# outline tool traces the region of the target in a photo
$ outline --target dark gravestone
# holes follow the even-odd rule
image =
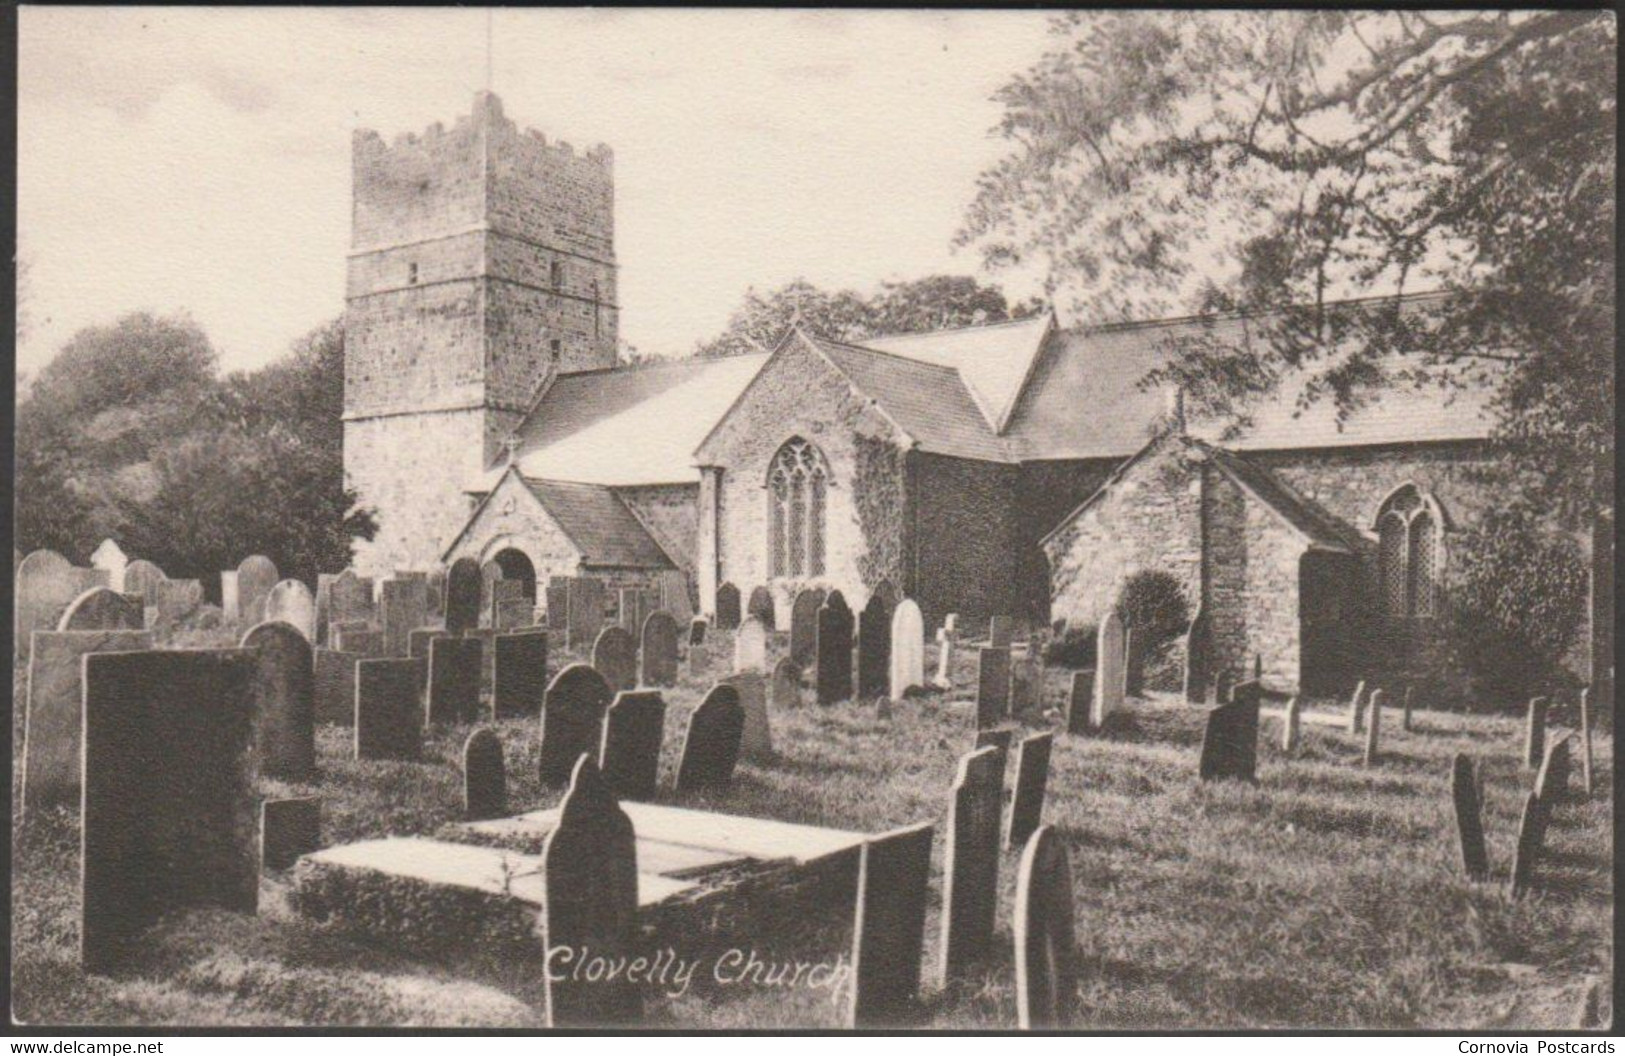
[[[197,906],[213,906],[250,914],[256,911],[259,869],[252,685],[254,657],[241,649],[92,654],[85,656],[81,858],[81,965],[87,971],[106,972],[120,962],[146,927],[168,911]]]
[[[989,646],[996,648],[1009,648],[1013,642],[1014,624],[1013,618],[1007,615],[996,615],[991,617],[989,627]]]
[[[1204,781],[1227,779],[1254,781],[1256,777],[1256,758],[1261,688],[1258,682],[1250,680],[1234,686],[1230,702],[1216,706],[1209,711],[1200,755],[1199,778]]]
[[[239,626],[250,627],[264,620],[264,605],[271,591],[281,578],[274,563],[264,556],[253,555],[241,561],[236,572]]]
[[[1185,638],[1184,694],[1188,703],[1201,704],[1206,702],[1208,688],[1213,679],[1212,648],[1209,617],[1200,608],[1191,623]]]
[[[918,1017],[917,1001],[921,974],[933,828],[929,822],[878,835],[863,844],[860,857],[852,955],[853,984],[846,1026],[852,1029],[898,1027],[914,1023]]]
[[[1482,821],[1482,809],[1474,763],[1464,752],[1455,756],[1452,771],[1452,797],[1464,872],[1469,880],[1482,881],[1488,877],[1488,860]]]
[[[1581,743],[1582,786],[1585,796],[1589,798],[1593,792],[1593,763],[1591,733],[1591,688],[1587,687],[1580,691],[1578,701],[1579,732]]]
[[[1094,669],[1086,669],[1073,672],[1070,686],[1067,707],[1067,732],[1073,734],[1084,734],[1090,731],[1090,712],[1093,695]]]
[[[1137,698],[1143,696],[1148,648],[1146,642],[1147,636],[1145,628],[1130,628],[1125,629],[1125,695]]]
[[[1535,783],[1534,792],[1549,810],[1567,798],[1572,765],[1570,749],[1571,734],[1565,732],[1550,740],[1546,746],[1543,761]]]
[[[356,664],[364,657],[354,654],[326,649],[315,649],[314,654],[314,717],[317,722],[348,726],[354,723]]]
[[[979,729],[976,733],[973,744],[973,750],[989,747],[996,747],[1002,752],[1007,753],[1012,743],[1015,727],[1004,727]]]
[[[426,690],[427,686],[430,644],[435,639],[449,636],[442,630],[431,628],[417,628],[408,633],[408,656],[418,662],[419,682],[420,690]]]
[[[331,580],[328,589],[326,619],[327,623],[356,621],[367,623],[376,618],[374,599],[374,583],[370,577],[359,577],[352,571],[346,570]]]
[[[705,644],[708,627],[708,622],[704,617],[696,616],[690,621],[687,642],[690,647],[699,646]]]
[[[805,588],[797,594],[792,605],[790,635],[790,656],[803,670],[812,662],[816,654],[817,628],[818,614],[824,600],[824,591],[817,588]]]
[[[150,650],[153,644],[151,633],[143,631],[82,631],[64,632],[33,630],[28,656],[22,775],[22,799],[25,817],[46,806],[78,803],[81,791],[81,757],[83,690],[83,656],[93,653]]]
[[[500,817],[507,813],[507,800],[505,766],[501,740],[494,731],[488,728],[480,728],[471,732],[464,745],[462,758],[464,817],[469,820],[481,820]]]
[[[1364,726],[1365,686],[1365,680],[1357,681],[1349,701],[1346,726],[1348,733],[1356,733],[1362,731]],[[1225,698],[1221,696],[1218,702],[1223,703]]]
[[[1382,709],[1384,702],[1384,691],[1379,688],[1371,691],[1369,702],[1366,731],[1366,738],[1362,764],[1369,767],[1377,764],[1379,758],[1382,715]]]
[[[891,629],[892,607],[879,592],[872,594],[858,620],[857,653],[857,692],[859,700],[869,700],[888,696],[888,686],[891,650]]]
[[[566,646],[571,649],[585,649],[596,640],[604,624],[606,601],[605,589],[602,581],[591,577],[581,577],[572,581],[569,593],[569,609]]]
[[[1519,828],[1509,888],[1511,897],[1516,898],[1528,892],[1533,886],[1538,864],[1543,852],[1544,839],[1549,807],[1532,791],[1526,798]]]
[[[838,591],[833,591],[819,611],[817,619],[815,685],[817,703],[825,705],[851,699],[853,690],[852,677],[853,617],[851,611]]]
[[[999,840],[1003,802],[1002,753],[990,746],[962,756],[952,791],[948,821],[948,840],[944,862],[942,958],[942,976],[945,986],[967,977],[972,966],[984,960],[992,950],[998,889]]]
[[[80,594],[70,602],[57,624],[56,631],[144,630],[144,605],[140,596],[120,594],[104,587],[93,587]]]
[[[1052,733],[1042,733],[1025,738],[1017,749],[1015,786],[1009,813],[1007,847],[1020,848],[1040,826],[1042,817],[1053,738]]]
[[[716,589],[716,626],[721,630],[736,630],[741,623],[741,598],[739,588],[729,582],[725,582]]]
[[[642,626],[640,655],[641,684],[647,686],[671,686],[676,684],[678,673],[678,645],[679,627],[674,617],[663,611],[649,613]]]
[[[497,720],[526,716],[534,716],[540,713],[548,679],[548,633],[544,631],[520,631],[495,635],[494,641],[493,712]]]
[[[767,630],[772,631],[776,630],[774,604],[771,592],[766,586],[758,586],[751,591],[747,606],[746,615],[757,618]]]
[[[470,557],[463,557],[454,562],[447,571],[444,606],[444,625],[447,632],[456,634],[478,626],[481,602],[482,584],[482,572],[477,561]]]
[[[320,828],[321,800],[317,797],[267,799],[262,803],[260,815],[261,865],[264,870],[284,870],[293,866],[301,856],[320,849]]]
[[[637,954],[638,877],[634,828],[589,757],[575,763],[556,827],[548,835],[542,851],[544,964],[551,964],[553,951],[591,951],[587,956],[609,963],[625,962]],[[642,1018],[642,1000],[635,981],[626,973],[598,979],[544,971],[545,1017],[548,1027],[607,1027],[637,1024]]]
[[[1010,662],[1010,652],[1008,648],[987,646],[978,648],[976,712],[977,728],[985,728],[1005,719],[1009,715]]]
[[[252,689],[256,721],[256,744],[261,774],[285,780],[301,781],[310,779],[315,772],[315,696],[313,652],[308,641],[298,629],[284,622],[266,622],[253,627],[242,638],[241,647],[257,657]]]
[[[354,722],[354,740],[355,758],[359,760],[385,759],[415,761],[420,758],[424,723],[417,662],[410,659],[363,659],[356,664],[356,688]]]
[[[364,625],[345,622],[332,624],[330,628],[330,643],[335,650],[368,657],[383,657],[385,648],[385,640],[383,632]]]
[[[1071,1024],[1076,1003],[1078,979],[1071,871],[1064,846],[1052,826],[1038,828],[1027,842],[1018,866],[1013,921],[1018,1026],[1022,1029],[1062,1029]]]
[[[660,693],[652,690],[620,692],[604,716],[598,759],[598,765],[603,778],[618,797],[637,800],[652,800],[656,793],[666,705]]]
[[[484,642],[476,638],[443,637],[431,640],[428,673],[426,722],[430,725],[463,724],[474,722],[479,717],[481,670],[483,662]]]
[[[595,754],[599,747],[603,717],[614,696],[610,686],[596,669],[587,664],[573,664],[564,668],[553,680],[545,693],[541,721],[539,772],[543,788],[562,788],[569,780],[577,759],[584,754]]]
[[[572,578],[556,576],[550,578],[544,590],[544,604],[547,626],[553,631],[564,631],[568,625],[569,595]]]
[[[427,584],[422,578],[384,580],[380,587],[379,614],[382,637],[382,655],[397,657],[409,655],[409,635],[413,630],[423,627],[428,621]]]
[[[491,595],[489,611],[489,626],[496,630],[530,625],[532,604],[525,593],[526,585],[522,580],[496,579],[489,584]]]
[[[1008,711],[1011,715],[1020,716],[1042,703],[1040,698],[1042,671],[1036,659],[1030,656],[1012,658],[1010,671]]]
[[[1533,770],[1540,766],[1544,757],[1548,704],[1547,697],[1535,697],[1529,702],[1527,716],[1524,762],[1527,768]]]
[[[730,784],[741,750],[744,714],[737,689],[730,685],[720,684],[713,687],[690,716],[683,744],[676,781],[676,791],[683,792],[706,789],[726,789]]]
[[[618,626],[608,626],[599,633],[591,654],[592,665],[604,678],[614,692],[636,688],[638,671],[637,643],[631,634]]]

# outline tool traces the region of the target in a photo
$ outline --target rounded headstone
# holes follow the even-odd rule
[[[260,623],[242,635],[241,647],[256,654],[253,687],[257,746],[264,775],[290,780],[305,780],[315,771],[315,700],[314,661],[311,643],[298,628],[278,620]]]
[[[144,626],[143,605],[138,597],[117,593],[104,587],[93,587],[77,596],[64,611],[57,625],[57,631],[125,630],[142,630]]]
[[[289,624],[298,630],[310,641],[315,641],[315,599],[303,582],[293,579],[286,579],[278,582],[267,595],[264,605],[264,620],[269,621],[279,621]]]

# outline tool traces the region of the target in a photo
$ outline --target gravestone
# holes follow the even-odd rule
[[[696,616],[691,619],[688,630],[687,643],[691,648],[703,645],[706,640],[708,628],[708,622],[703,616]]]
[[[24,719],[21,800],[25,817],[45,807],[62,804],[78,805],[80,791],[83,685],[83,657],[92,653],[151,650],[153,643],[151,634],[145,631],[109,630],[105,631],[34,631],[29,651]]]
[[[591,657],[592,665],[604,678],[614,692],[636,688],[638,671],[637,641],[629,633],[617,625],[602,628],[593,647]]]
[[[410,659],[362,659],[356,663],[356,688],[354,722],[354,753],[357,760],[390,760],[417,761],[421,755],[424,721],[417,663]]]
[[[901,700],[910,688],[924,686],[924,623],[920,607],[911,599],[904,599],[894,608],[890,628],[890,653],[888,669],[888,696],[894,700]]]
[[[437,617],[443,617],[447,578],[448,573],[446,567],[438,566],[423,572],[410,574],[423,578],[426,584],[427,607],[429,612]],[[409,578],[407,574],[397,572],[395,578]]]
[[[937,671],[932,683],[937,687],[943,689],[951,689],[957,641],[952,631],[946,626],[938,629],[936,636],[938,647],[938,656]]]
[[[740,754],[744,720],[738,689],[725,683],[714,686],[690,716],[683,743],[675,787],[678,792],[705,790],[723,790],[729,787]]]
[[[1147,647],[1145,643],[1146,634],[1143,629],[1137,631],[1131,627],[1125,629],[1125,696],[1137,698],[1143,696]]]
[[[458,634],[478,626],[483,582],[482,572],[477,560],[471,557],[462,557],[453,562],[447,571],[444,606],[444,626],[448,633]]]
[[[1091,725],[1098,729],[1104,725],[1109,715],[1122,707],[1126,685],[1125,629],[1114,607],[1101,621],[1097,634],[1096,672],[1091,713]]]
[[[145,625],[143,606],[140,596],[120,594],[103,587],[93,587],[76,596],[63,612],[55,629],[60,631],[143,630]]]
[[[498,634],[493,638],[494,663],[492,701],[494,717],[498,720],[517,717],[539,715],[548,681],[548,632],[528,630]]]
[[[330,625],[331,646],[337,650],[371,658],[379,658],[386,656],[384,632],[365,625],[346,622]]]
[[[1550,740],[1546,746],[1543,760],[1534,787],[1535,793],[1549,810],[1567,798],[1571,766],[1570,746],[1571,734],[1563,733]]]
[[[1094,668],[1074,671],[1070,684],[1067,708],[1067,731],[1072,734],[1087,734],[1090,730],[1090,716],[1093,700]]]
[[[852,951],[852,993],[845,1026],[854,1029],[893,1028],[913,1024],[918,1018],[917,1002],[923,956],[933,825],[927,822],[877,835],[863,844],[860,855]]]
[[[1457,753],[1453,762],[1451,788],[1459,844],[1465,874],[1470,881],[1482,881],[1488,878],[1489,867],[1482,821],[1482,809],[1475,766],[1471,758],[1464,753]]]
[[[19,657],[28,646],[30,633],[36,630],[51,630],[57,626],[63,611],[78,595],[96,584],[84,582],[80,572],[65,558],[51,550],[36,550],[27,555],[14,571],[14,649]]]
[[[996,615],[990,618],[989,633],[989,646],[996,648],[1009,648],[1013,641],[1014,622],[1012,617],[1007,615]]]
[[[1209,618],[1203,609],[1199,608],[1189,627],[1185,637],[1185,664],[1183,689],[1186,702],[1193,704],[1205,704],[1207,691],[1212,679],[1212,645]]]
[[[1350,698],[1347,717],[1347,732],[1354,734],[1362,731],[1364,724],[1365,691],[1365,682],[1362,680],[1357,682]]]
[[[108,588],[117,593],[126,592],[125,575],[129,560],[115,540],[105,538],[92,553],[90,557],[91,567],[106,573],[108,578]]]
[[[825,592],[818,588],[806,588],[797,593],[791,608],[790,655],[803,670],[812,663],[816,653],[817,627],[818,613],[824,601]]]
[[[227,570],[220,573],[223,618],[228,625],[241,626],[240,595],[236,570]],[[156,607],[156,586],[153,586],[153,597],[147,603],[149,608]],[[126,573],[127,583],[129,578],[129,569]]]
[[[618,693],[604,715],[598,754],[598,766],[605,781],[618,797],[635,800],[652,800],[656,795],[666,707],[662,694],[653,690],[635,690]]]
[[[1257,681],[1250,680],[1234,686],[1230,701],[1213,707],[1208,713],[1199,763],[1199,778],[1204,781],[1235,779],[1252,782],[1256,780],[1256,757],[1261,686]]]
[[[565,631],[568,626],[569,596],[572,577],[554,576],[549,579],[544,591],[545,614],[548,627],[555,631]]]
[[[1214,703],[1224,703],[1231,700],[1235,683],[1235,677],[1227,668],[1218,672],[1214,681]]]
[[[947,827],[947,843],[943,867],[942,976],[945,986],[969,977],[971,968],[986,959],[992,948],[998,889],[999,841],[1003,801],[1002,752],[987,746],[961,757],[951,796]]]
[[[1064,845],[1053,827],[1045,826],[1035,831],[1025,845],[1018,867],[1012,927],[1014,935],[1017,1017],[1020,1030],[1063,1029],[1072,1024],[1078,987],[1078,974],[1074,920],[1072,876]]]
[[[773,758],[771,731],[768,713],[766,676],[759,672],[742,672],[728,676],[723,682],[734,687],[738,694],[743,717],[740,753],[741,758],[757,763],[769,761]]]
[[[1045,732],[1024,738],[1017,749],[1015,786],[1010,807],[1007,838],[1007,846],[1014,848],[1022,846],[1041,824],[1053,738],[1053,734]]]
[[[464,744],[462,758],[464,818],[468,820],[482,820],[501,817],[508,813],[504,755],[501,740],[493,730],[482,727],[472,731]]]
[[[577,663],[567,666],[556,675],[545,693],[541,721],[539,772],[543,788],[563,787],[568,781],[578,758],[584,754],[596,753],[599,747],[603,718],[615,694],[602,675],[590,665]]]
[[[1368,767],[1376,765],[1380,748],[1381,709],[1383,703],[1384,693],[1381,688],[1372,689],[1369,699],[1369,711],[1363,760],[1364,765]]]
[[[530,625],[532,621],[533,605],[526,593],[526,584],[519,580],[498,579],[490,583],[491,597],[489,609],[489,624],[494,629],[504,629]]]
[[[880,591],[873,592],[858,618],[857,643],[857,695],[859,700],[871,700],[889,696],[889,673],[891,660],[892,608]]]
[[[1548,809],[1535,792],[1530,792],[1526,798],[1518,832],[1509,887],[1510,896],[1515,899],[1528,892],[1533,886],[1539,861],[1542,856]]]
[[[195,579],[167,579],[157,586],[156,621],[161,624],[173,624],[195,613],[204,603],[204,594],[201,582]],[[265,606],[263,599],[260,608],[263,613]]]
[[[766,630],[760,622],[753,617],[744,621],[737,630],[734,644],[733,669],[737,671],[759,671],[765,669],[767,652]]]
[[[256,554],[246,558],[239,564],[236,575],[238,607],[238,621],[241,626],[249,627],[264,621],[264,608],[266,600],[281,578],[275,565],[269,558]]]
[[[378,617],[374,603],[375,583],[370,577],[361,577],[347,569],[332,580],[329,586],[327,619],[329,623],[341,621],[357,621],[369,623]]]
[[[248,630],[241,639],[240,647],[254,655],[255,661],[251,691],[256,724],[255,737],[260,772],[267,776],[290,781],[309,781],[315,773],[315,696],[313,654],[309,640],[295,626],[279,621],[267,621]]]
[[[1548,704],[1547,697],[1535,697],[1529,701],[1527,715],[1524,760],[1526,768],[1533,770],[1540,765],[1544,757]]]
[[[766,586],[758,586],[750,593],[745,615],[758,619],[768,631],[776,631],[776,620],[774,603],[771,591]]]
[[[662,687],[675,685],[678,677],[679,647],[679,627],[675,618],[663,610],[649,613],[642,623],[639,655],[640,663],[641,685]]]
[[[551,963],[551,950],[586,950],[605,963],[627,962],[638,954],[638,875],[634,826],[600,775],[592,759],[584,756],[574,764],[556,826],[548,835],[540,858],[544,884],[542,929],[545,963]],[[642,1018],[642,997],[630,973],[595,979],[589,974],[578,980],[570,973],[543,972],[545,1021],[548,1027],[608,1027],[636,1025]]]
[[[259,863],[252,691],[254,657],[238,649],[89,654],[84,660],[80,950],[83,969],[107,973],[129,954],[146,927],[168,912],[191,907],[215,907],[251,914],[257,909]]]
[[[1579,730],[1581,743],[1581,757],[1583,788],[1584,794],[1588,797],[1592,796],[1593,788],[1592,765],[1590,686],[1580,689],[1578,701]]]
[[[826,705],[851,699],[853,694],[853,616],[839,591],[832,591],[819,611],[817,623],[815,679],[816,699],[819,704]]]
[[[142,559],[137,559],[126,566],[123,577],[124,586],[123,593],[139,596],[144,607],[157,607],[159,584],[166,581],[167,577],[160,568],[153,563]],[[227,610],[226,615],[229,622],[235,622],[234,616]],[[230,573],[235,583],[235,573]]]
[[[730,582],[724,582],[716,590],[716,624],[719,630],[733,630],[739,627],[741,620],[741,599],[739,589]]]
[[[978,648],[976,711],[976,724],[978,729],[989,727],[1006,718],[1009,712],[1010,665],[1010,653],[1007,648],[987,646]]]
[[[260,806],[260,856],[262,869],[279,871],[291,868],[300,857],[320,849],[320,829],[321,799],[316,797],[266,799]]]
[[[1409,733],[1412,729],[1413,693],[1414,687],[1408,685],[1403,688],[1401,716],[1401,730]]]
[[[429,616],[426,580],[419,578],[406,579],[388,579],[379,584],[378,615],[384,654],[396,657],[409,655],[409,636],[412,631],[426,626]]]
[[[688,577],[683,571],[674,569],[659,572],[656,577],[656,583],[658,598],[658,608],[671,613],[681,626],[695,615]]]
[[[429,653],[426,721],[429,726],[475,722],[479,716],[481,673],[484,657],[484,642],[477,638],[456,638],[445,636],[431,640]]]
[[[801,670],[790,657],[783,657],[775,664],[771,683],[770,706],[773,711],[786,710],[798,707],[800,703],[801,679]]]
[[[314,651],[314,717],[317,722],[348,726],[354,723],[356,665],[363,657],[358,654],[319,648]]]
[[[977,731],[973,743],[973,750],[979,750],[986,747],[992,747],[998,750],[998,769],[1002,786],[1005,764],[1016,728],[1006,726],[994,729],[982,729]]]
[[[449,636],[441,629],[430,627],[415,628],[407,634],[407,656],[414,658],[422,658],[425,664],[424,671],[426,676],[430,642],[436,638]]]
[[[1281,747],[1283,752],[1289,754],[1296,751],[1300,738],[1301,716],[1301,703],[1299,695],[1293,695],[1288,701],[1284,710]]]
[[[1020,716],[1040,704],[1041,669],[1036,658],[1030,655],[1012,659],[1011,666],[1009,714]]]
[[[572,581],[569,593],[569,619],[567,631],[567,646],[572,649],[585,649],[595,642],[604,624],[605,614],[605,590],[602,581],[591,577],[580,577]]]
[[[280,622],[291,626],[306,638],[307,642],[315,642],[315,606],[314,597],[302,581],[291,579],[284,579],[275,584],[264,602],[264,622]]]

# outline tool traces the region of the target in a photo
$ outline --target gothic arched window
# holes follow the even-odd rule
[[[767,481],[769,509],[769,568],[771,577],[809,577],[822,575],[824,571],[824,525],[828,476],[827,462],[815,446],[798,437],[785,442],[770,464]]]
[[[1435,615],[1438,588],[1442,523],[1436,503],[1413,485],[1407,484],[1395,490],[1380,507],[1376,521],[1381,602],[1384,615],[1393,618],[1427,618]]]

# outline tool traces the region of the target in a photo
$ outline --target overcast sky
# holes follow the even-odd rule
[[[647,353],[679,354],[719,330],[749,284],[765,288],[801,276],[821,285],[872,288],[883,279],[978,271],[978,260],[949,244],[980,169],[1000,154],[992,92],[1045,50],[1045,16],[1031,12],[498,11],[493,15],[494,85],[511,119],[582,147],[604,141],[615,149],[622,336]],[[256,366],[282,354],[294,338],[342,311],[344,260],[349,243],[350,131],[363,126],[391,137],[466,113],[486,78],[486,13],[480,10],[23,8],[20,27],[19,236],[35,330],[19,351],[19,368],[36,371],[75,330],[138,309],[190,311],[216,343],[227,369]],[[1013,297],[1037,292],[1036,275],[999,276]]]

